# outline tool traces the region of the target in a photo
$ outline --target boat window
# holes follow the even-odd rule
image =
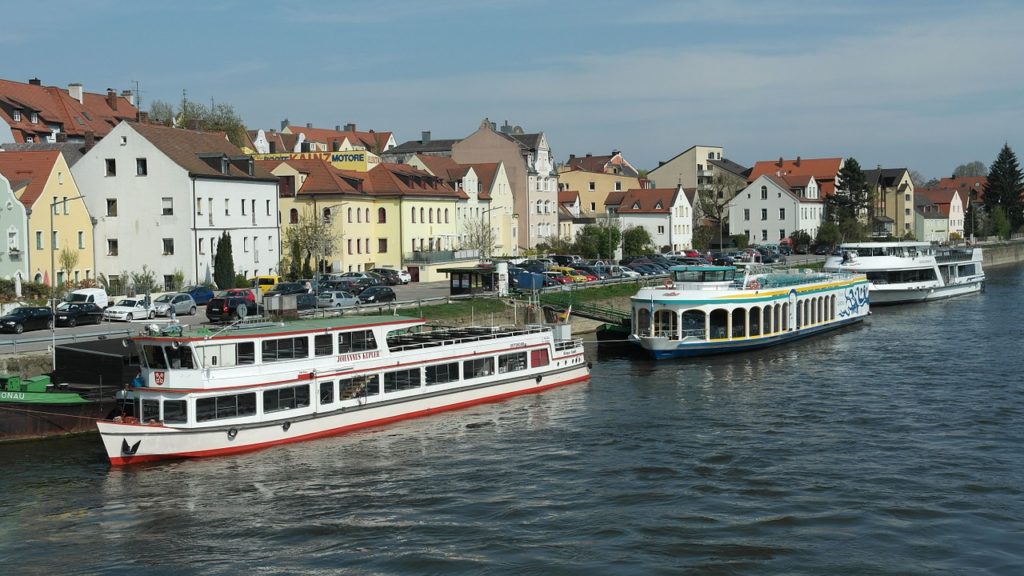
[[[167,369],[167,364],[166,359],[164,355],[163,346],[147,345],[143,347],[143,354],[147,367],[158,369]]]
[[[342,332],[338,333],[338,354],[371,350],[376,350],[377,346],[373,332],[369,330],[364,331]]]
[[[325,356],[329,356],[333,354],[333,342],[330,334],[319,334],[314,336],[314,355],[318,357]]]
[[[187,423],[187,400],[164,400],[163,405],[164,415],[163,419],[165,423]]]
[[[326,381],[320,383],[319,387],[320,399],[320,405],[326,405],[334,402],[334,381]]]
[[[207,345],[196,348],[196,355],[199,362],[199,366],[208,368],[213,367],[226,367],[238,365],[255,364],[255,346],[253,342],[242,342],[237,344],[223,344]]]
[[[309,384],[301,385],[264,391],[263,395],[264,409],[264,413],[268,413],[304,407],[309,406],[310,396]]]
[[[421,369],[410,369],[384,373],[384,392],[387,393],[416,388],[420,387],[421,383]]]
[[[380,392],[379,381],[378,375],[365,375],[339,381],[339,398],[342,400],[359,397],[377,396]]]
[[[477,378],[491,375],[494,371],[494,358],[484,358],[472,360],[463,361],[463,379]]]
[[[254,415],[256,411],[256,393],[245,393],[245,394],[200,398],[196,400],[196,421],[200,422],[212,420]]]
[[[530,363],[531,367],[540,367],[549,365],[549,357],[547,349],[540,349],[531,351],[530,356]]]
[[[299,337],[294,337],[264,340],[261,344],[262,360],[264,363],[297,359],[309,358],[309,341],[307,336],[301,336]]]
[[[505,354],[498,357],[499,373],[506,373],[516,371],[525,370],[526,368],[527,355],[525,351],[520,353]]]
[[[431,385],[442,384],[459,380],[459,365],[457,362],[438,365],[428,366],[425,369],[426,384]]]
[[[153,399],[143,399],[142,402],[141,421],[145,423],[160,421],[160,416],[159,412],[160,408],[160,404],[159,400]]]
[[[172,369],[192,369],[196,368],[191,346],[180,346],[177,348],[172,347],[165,348],[165,353]]]

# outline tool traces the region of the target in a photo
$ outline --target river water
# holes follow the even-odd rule
[[[746,355],[657,363],[630,354],[593,351],[592,382],[341,436],[232,457],[110,469],[96,436],[0,446],[4,490],[0,511],[0,572],[5,574],[180,573],[338,574],[1024,574],[1024,266],[991,270],[985,294],[928,304],[878,309],[862,325],[805,341]]]

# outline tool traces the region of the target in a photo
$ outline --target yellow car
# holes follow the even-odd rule
[[[556,267],[558,266],[549,268],[550,271],[554,271],[570,278],[575,283],[580,283],[587,282],[587,278],[572,268],[568,267]]]

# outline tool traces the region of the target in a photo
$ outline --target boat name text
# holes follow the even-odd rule
[[[27,396],[23,393],[0,392],[0,399],[5,399],[24,400]]]
[[[380,355],[380,351],[369,351],[365,352],[338,355],[337,360],[340,362],[347,362],[374,358],[378,358]]]

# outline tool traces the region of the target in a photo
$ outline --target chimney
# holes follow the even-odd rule
[[[269,153],[273,154],[276,153],[276,141],[272,140],[268,141],[269,147]]]
[[[569,159],[570,163],[576,158],[575,154],[570,154]]]
[[[109,88],[107,90],[107,103],[110,108],[115,111],[117,110],[117,98],[116,93],[113,89]]]
[[[348,132],[352,132],[356,131],[356,124],[354,123],[346,123],[344,127],[344,131]]]
[[[801,161],[801,157],[798,155],[795,161],[794,165],[798,167],[799,166],[800,166]]]
[[[313,128],[312,123],[308,122],[306,123],[306,127],[307,129],[311,129]]]
[[[421,142],[422,144],[426,144],[430,142],[431,138],[431,131],[422,131],[421,134]]]
[[[780,168],[784,166],[784,160],[782,156],[781,155],[776,165],[780,167]]]
[[[139,114],[139,122],[143,124],[148,124],[149,122],[149,113],[144,111],[140,111]]]
[[[33,78],[28,81],[29,85],[40,86],[41,86],[41,81],[38,77],[34,77],[36,78]]]
[[[592,153],[587,153],[586,156],[588,158],[592,157]]]
[[[285,119],[280,122],[280,127],[281,131],[285,130],[289,124],[289,119]]]
[[[200,127],[199,123],[199,119],[195,118],[188,119],[188,129],[194,131],[199,131]]]
[[[95,144],[95,133],[91,130],[87,130],[84,135],[84,150],[89,151]]]
[[[83,104],[83,85],[79,83],[71,83],[68,87],[68,91],[70,96],[81,104]]]
[[[340,125],[336,125],[334,130],[339,132],[341,131],[341,127]]]
[[[132,106],[135,106],[135,100],[134,93],[130,90],[122,90],[121,96],[125,98]]]

